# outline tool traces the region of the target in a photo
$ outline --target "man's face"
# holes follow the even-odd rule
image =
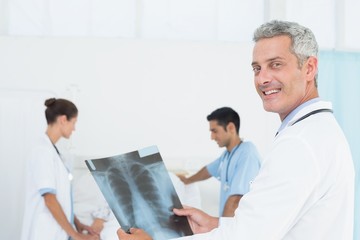
[[[223,126],[218,125],[218,121],[216,120],[212,120],[210,121],[209,122],[211,135],[211,139],[217,142],[218,146],[221,147],[227,147],[230,141],[230,132],[225,130]]]
[[[307,64],[308,60],[304,63],[302,68],[300,69],[296,56],[290,52],[291,40],[288,36],[275,36],[277,37],[268,38],[259,40],[255,45],[253,51],[253,60],[252,65],[254,72],[254,79],[256,89],[263,102],[263,106],[266,111],[275,112],[279,114],[282,121],[293,109],[309,99],[310,91],[313,87],[309,87],[311,83],[314,84],[313,79],[310,83],[309,71]],[[316,60],[312,59],[317,64]]]

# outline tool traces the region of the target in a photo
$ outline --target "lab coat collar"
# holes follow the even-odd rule
[[[313,111],[321,109],[331,109],[332,111],[332,106],[331,102],[329,102],[323,101],[318,98],[316,98],[308,101],[302,104],[295,109],[285,118],[280,127],[277,133],[277,135],[286,128],[292,125],[299,119],[305,115]]]

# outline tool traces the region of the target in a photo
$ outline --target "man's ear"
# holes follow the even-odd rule
[[[316,75],[318,71],[318,59],[315,57],[312,56],[308,58],[306,62],[306,73],[307,79],[308,81],[312,81],[314,80]]]
[[[233,122],[229,122],[227,125],[227,127],[226,127],[228,132],[236,132],[235,124]]]

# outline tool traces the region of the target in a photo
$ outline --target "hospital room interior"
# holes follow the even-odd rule
[[[209,124],[206,118],[214,109],[227,106],[238,112],[241,118],[240,133],[241,138],[253,142],[262,157],[266,156],[281,122],[277,114],[265,111],[254,86],[254,74],[251,66],[253,45],[252,34],[259,25],[273,19],[297,22],[313,30],[319,44],[319,74],[318,85],[321,98],[332,102],[335,116],[347,137],[351,150],[355,171],[354,240],[360,240],[360,193],[359,189],[360,143],[360,95],[356,92],[360,87],[360,33],[358,29],[360,4],[359,0],[252,0],[235,1],[227,0],[94,0],[90,1],[82,0],[0,0],[0,136],[1,202],[0,239],[20,239],[25,203],[25,176],[27,156],[35,139],[45,132],[46,126],[44,101],[49,98],[65,98],[75,103],[79,110],[76,130],[68,140],[61,140],[57,145],[72,161],[74,205],[76,214],[86,222],[91,210],[105,202],[86,165],[85,160],[117,155],[156,145],[182,203],[199,208],[214,216],[218,215],[219,195],[219,183],[215,178],[185,186],[175,175],[181,173],[192,174],[215,159],[224,151],[210,137]],[[105,224],[103,240],[116,240],[117,222],[114,218]]]

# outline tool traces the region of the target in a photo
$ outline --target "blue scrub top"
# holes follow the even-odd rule
[[[220,199],[219,216],[222,216],[225,204],[229,196],[236,195],[242,195],[246,194],[249,190],[251,183],[257,175],[260,168],[260,156],[254,144],[248,141],[242,143],[236,147],[229,153],[226,149],[220,157],[211,163],[207,165],[207,169],[210,174],[221,182]]]

